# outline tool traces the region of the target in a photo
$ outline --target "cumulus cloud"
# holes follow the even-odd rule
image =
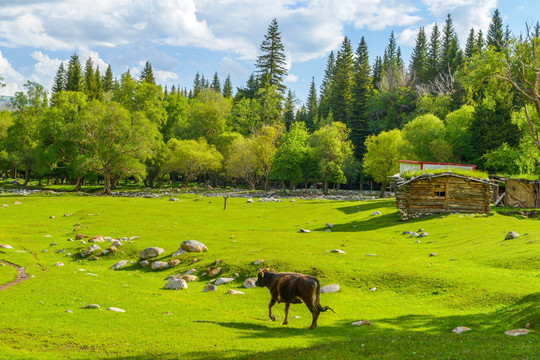
[[[18,91],[22,91],[22,85],[25,80],[24,76],[14,69],[8,60],[3,56],[0,50],[0,74],[3,78],[3,83],[7,86],[3,87],[0,87],[0,95],[12,95]]]
[[[294,83],[298,81],[298,76],[297,76],[293,74],[289,73],[289,75],[288,73],[285,79],[285,82],[290,83]]]

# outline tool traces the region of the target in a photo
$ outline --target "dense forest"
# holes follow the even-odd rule
[[[116,78],[109,67],[103,72],[88,58],[83,66],[76,53],[58,69],[50,94],[39,84],[28,81],[23,92],[16,93],[8,109],[0,112],[0,176],[24,178],[24,186],[31,180],[73,184],[76,190],[86,183],[103,182],[105,193],[110,193],[122,178],[152,187],[178,180],[186,187],[190,182],[203,182],[212,186],[242,186],[268,189],[271,185],[295,188],[322,182],[325,193],[331,185],[357,189],[372,179],[385,187],[387,177],[397,172],[399,159],[476,164],[485,171],[509,174],[540,174],[539,124],[540,26],[526,27],[526,34],[512,35],[496,9],[487,34],[471,29],[465,45],[461,48],[449,14],[444,24],[435,24],[429,35],[421,27],[407,67],[392,31],[383,55],[370,62],[367,44],[363,37],[355,49],[346,36],[338,51],[329,53],[322,83],[317,86],[312,78],[306,103],[298,104],[294,93],[283,86],[286,75],[285,51],[277,20],[273,20],[261,45],[255,71],[244,85],[234,90],[229,77],[222,79],[216,72],[212,78],[196,73],[192,88],[164,88],[156,82],[149,62],[137,79],[127,72]]]

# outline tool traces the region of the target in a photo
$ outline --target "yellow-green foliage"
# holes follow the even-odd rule
[[[442,169],[434,169],[422,170],[406,172],[400,175],[404,178],[409,179],[419,176],[423,174],[441,174],[450,171],[455,174],[475,178],[487,180],[489,176],[487,172],[479,171],[473,171],[461,169],[456,169],[444,168]]]

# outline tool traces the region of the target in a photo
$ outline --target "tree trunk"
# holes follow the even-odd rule
[[[379,196],[380,198],[384,198],[385,197],[386,185],[387,185],[386,183],[382,183],[381,186],[381,191]]]
[[[323,189],[323,193],[324,195],[328,195],[328,181],[326,180],[324,180]]]
[[[82,176],[78,176],[77,179],[77,181],[74,187],[74,191],[79,192],[81,190],[82,186]]]
[[[25,187],[26,187],[29,181],[29,176],[30,172],[29,170],[25,170],[25,180],[22,186]]]
[[[104,189],[103,194],[106,195],[110,195],[111,193],[111,178],[109,169],[105,169],[104,172]]]

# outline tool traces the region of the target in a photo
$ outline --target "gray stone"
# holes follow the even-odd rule
[[[256,287],[255,283],[257,279],[258,278],[248,278],[244,280],[243,285],[244,288],[252,288]]]
[[[428,233],[427,232],[423,232],[419,234],[418,237],[418,238],[422,238],[428,236]]]
[[[514,239],[520,236],[519,234],[513,231],[511,231],[506,235],[505,240]]]
[[[334,225],[331,223],[327,223],[325,226],[325,228],[333,228]]]
[[[333,293],[339,291],[340,287],[338,284],[328,284],[330,285],[326,285],[320,288],[320,292],[323,293]]]
[[[154,257],[158,256],[163,253],[164,253],[164,249],[159,247],[150,247],[141,251],[139,254],[140,259],[145,260]]]
[[[156,270],[161,270],[169,268],[171,266],[166,262],[160,261],[156,261],[151,264],[151,269],[155,271]]]
[[[241,291],[236,290],[232,289],[229,289],[226,294],[237,295],[244,295],[246,294]]]
[[[381,215],[381,212],[379,211],[373,211],[370,215],[370,216],[374,216]]]
[[[172,201],[175,202],[180,200],[177,198],[172,197],[168,199],[170,200],[168,201]]]
[[[115,240],[113,241],[111,246],[119,247],[123,245],[122,244],[121,241],[117,240]]]
[[[201,252],[208,251],[208,248],[202,243],[198,241],[194,240],[187,240],[181,243],[181,248],[189,252]]]
[[[7,244],[0,244],[0,248],[9,249],[13,249],[13,247],[11,245]]]
[[[411,231],[404,231],[403,230],[402,235],[407,235],[411,234]]]
[[[235,280],[233,279],[235,278],[219,278],[215,281],[215,285],[219,285],[229,283]]]
[[[175,257],[187,252],[188,251],[186,251],[180,247],[177,251],[172,254],[172,257]]]
[[[100,309],[100,306],[97,304],[89,304],[84,307],[82,308],[87,309]]]
[[[430,253],[429,256],[431,257],[436,256],[439,254],[437,253]]]
[[[127,264],[127,260],[121,260],[119,261],[112,266],[111,265],[111,269],[116,270],[117,270],[123,267]]]
[[[170,289],[174,290],[183,289],[187,289],[188,287],[186,280],[185,280],[181,278],[174,278],[165,284],[164,289]]]
[[[202,292],[214,291],[217,290],[217,286],[212,284],[208,284],[203,288]]]
[[[310,233],[310,230],[304,229],[305,228],[300,228],[298,231],[298,233]]]
[[[415,232],[411,232],[410,235],[411,239],[413,237],[417,237],[419,234]]]
[[[253,203],[254,202],[252,198],[248,198],[246,202],[249,203]]]
[[[347,253],[342,250],[338,249],[334,249],[330,251],[333,253],[336,253],[345,254]]]
[[[64,263],[60,262],[56,262],[58,263],[55,263],[55,266],[59,267],[64,266]]]
[[[183,274],[184,276],[189,275],[190,275],[194,274],[197,270],[194,268],[191,269],[187,271]]]
[[[118,312],[125,313],[125,310],[115,307],[111,307],[107,308],[107,310],[115,312]]]
[[[141,267],[145,268],[146,267],[150,265],[150,263],[146,260],[140,262]]]
[[[83,253],[82,255],[83,257],[87,257],[93,253],[95,251],[100,250],[100,249],[99,245],[95,244],[90,245]]]

